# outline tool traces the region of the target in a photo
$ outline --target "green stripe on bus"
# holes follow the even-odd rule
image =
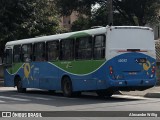
[[[84,32],[79,32],[81,33],[77,33],[70,36],[67,38],[76,38],[80,37],[91,36],[89,34]]]
[[[100,67],[105,61],[106,60],[82,60],[84,61],[80,60],[82,61],[78,60],[80,61],[76,60],[78,61],[69,61],[53,62],[53,64],[54,64],[60,68],[64,70],[73,74],[88,74],[94,71]]]
[[[14,63],[11,68],[9,68],[7,69],[10,74],[15,74],[18,70],[19,69],[22,67],[23,63]]]
[[[100,67],[105,61],[106,60],[77,60],[73,61],[61,61],[53,62],[51,63],[63,70],[72,74],[80,74],[80,75],[84,74],[88,74],[94,71]],[[23,63],[17,63],[13,65],[12,68],[9,68],[8,71],[10,74],[15,74],[18,70],[19,69],[23,67]]]

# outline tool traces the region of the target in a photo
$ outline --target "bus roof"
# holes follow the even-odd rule
[[[103,27],[92,29],[80,31],[75,32],[71,32],[67,33],[59,34],[52,35],[39,37],[31,38],[27,39],[17,40],[9,42],[6,43],[6,46],[11,46],[25,44],[33,43],[42,42],[56,40],[58,40],[70,38],[80,37],[90,35],[103,34],[107,32],[107,29],[139,29],[152,30],[152,29],[148,27],[132,26],[107,26],[108,27]]]
[[[111,28],[118,29],[137,29],[150,30],[152,31],[153,29],[149,27],[136,26],[114,26]]]
[[[85,36],[89,35],[93,35],[106,33],[106,27],[102,27],[100,28],[92,29],[80,31],[75,32],[71,32],[67,33],[59,34],[52,35],[39,37],[31,38],[27,39],[17,40],[9,42],[6,43],[6,46],[18,45],[31,43],[42,42],[47,41],[58,40],[70,38]]]

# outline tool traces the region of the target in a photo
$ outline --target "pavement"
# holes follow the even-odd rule
[[[120,91],[115,94],[129,95],[134,96],[139,96],[151,98],[160,98],[160,85],[158,86],[156,86],[146,90],[142,91]],[[0,80],[0,87],[4,87],[4,85],[3,80]],[[7,88],[8,90],[8,87]]]
[[[0,87],[3,87],[4,85],[4,83],[3,79],[0,78]]]
[[[151,98],[160,98],[160,86],[156,86],[154,87],[153,87],[149,89],[142,91],[130,91],[128,92],[124,91],[120,91],[121,94],[126,95],[139,96],[141,96]]]

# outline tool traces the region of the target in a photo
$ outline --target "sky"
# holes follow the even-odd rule
[[[92,10],[90,11],[93,11],[99,8],[101,6],[98,4],[96,4],[92,6]]]

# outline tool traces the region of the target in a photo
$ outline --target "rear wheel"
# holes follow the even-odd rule
[[[75,97],[77,97],[81,96],[81,92],[79,91],[75,92],[71,94]]]
[[[64,77],[62,83],[62,87],[63,95],[66,97],[71,97],[73,93],[72,90],[72,83],[69,77]]]
[[[26,92],[26,88],[23,88],[22,86],[22,82],[20,78],[20,77],[15,78],[17,79],[17,85],[16,83],[17,89],[17,90],[19,93],[23,93]]]
[[[96,91],[96,92],[99,97],[103,97],[104,99],[104,97],[108,97],[108,98],[112,96],[114,92],[110,90],[100,90]]]
[[[48,90],[49,94],[55,94],[55,90]]]

